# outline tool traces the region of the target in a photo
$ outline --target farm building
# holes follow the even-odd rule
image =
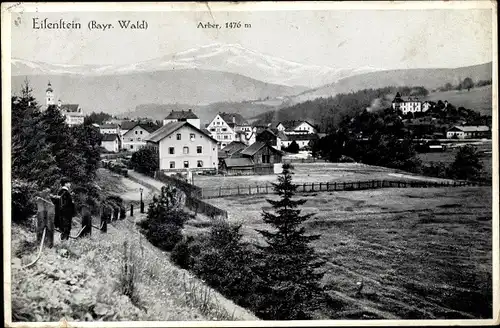
[[[230,175],[245,174],[272,174],[274,171],[274,165],[282,162],[282,152],[274,148],[268,143],[258,141],[244,149],[233,153],[231,157],[223,159],[221,165],[221,170]]]
[[[119,152],[119,151],[121,147],[121,140],[118,134],[113,134],[105,133],[107,134],[103,134],[101,144],[101,146],[110,152]]]
[[[491,132],[489,126],[455,126],[447,131],[447,138],[449,139],[453,138],[464,139],[491,138]]]

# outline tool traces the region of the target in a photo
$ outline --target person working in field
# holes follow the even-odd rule
[[[61,188],[58,192],[59,206],[59,226],[61,230],[61,240],[68,240],[70,235],[72,221],[73,215],[74,217],[75,208],[70,191],[71,185],[70,180],[63,178],[65,179],[61,179]]]

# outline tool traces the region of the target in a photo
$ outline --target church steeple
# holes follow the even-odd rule
[[[46,90],[46,104],[47,106],[52,105],[54,104],[53,89],[52,89],[50,81],[48,82],[48,86]]]

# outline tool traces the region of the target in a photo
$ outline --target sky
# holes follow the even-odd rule
[[[304,64],[327,66],[334,68],[354,68],[364,66],[386,69],[469,66],[492,61],[492,12],[488,10],[455,9],[451,10],[417,10],[370,10],[264,11],[224,12],[220,11],[132,12],[115,12],[13,13],[12,18],[12,57],[42,62],[64,64],[129,64],[152,59],[196,47],[216,43],[235,43],[252,50]],[[61,20],[81,22],[81,30],[37,30],[32,28],[33,17],[55,21]],[[251,28],[233,29],[197,29],[198,22],[223,24],[232,21],[251,24]],[[120,20],[148,21],[148,30],[121,30],[116,22]],[[100,23],[112,23],[116,28],[107,31],[89,30],[86,25],[93,20]]]

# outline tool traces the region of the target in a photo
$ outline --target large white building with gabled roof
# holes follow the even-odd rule
[[[190,172],[217,171],[218,165],[218,152],[217,141],[210,135],[199,129],[186,121],[179,121],[166,124],[146,138],[147,145],[153,145],[158,149],[159,163],[159,170],[169,173],[192,171]]]

